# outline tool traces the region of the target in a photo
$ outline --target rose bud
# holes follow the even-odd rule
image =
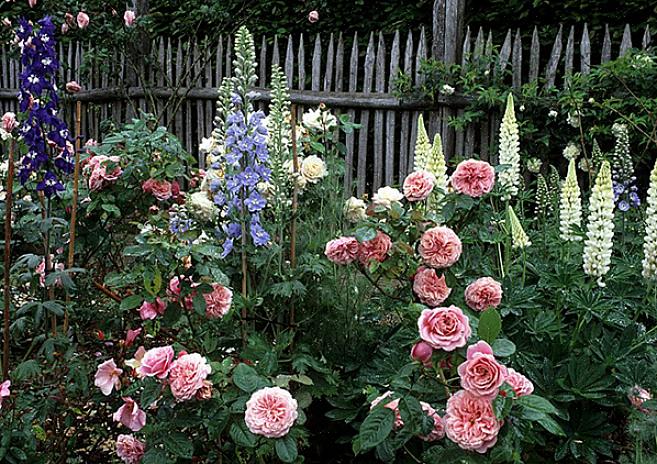
[[[415,360],[420,362],[424,365],[427,366],[431,364],[431,360],[433,349],[429,344],[423,341],[420,341],[413,345],[411,352],[411,357]]]
[[[81,90],[81,86],[75,81],[71,81],[67,83],[66,84],[66,91],[70,93],[76,93],[80,91]]]
[[[318,21],[319,19],[319,15],[318,11],[314,10],[310,12],[308,16],[308,20],[310,23],[314,23]]]

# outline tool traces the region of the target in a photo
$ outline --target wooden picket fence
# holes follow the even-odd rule
[[[442,96],[433,102],[403,99],[395,97],[396,80],[400,72],[411,77],[414,84],[421,84],[420,65],[430,57],[448,63],[466,64],[472,60],[492,61],[486,71],[496,74],[510,71],[509,86],[516,88],[527,82],[537,82],[547,87],[560,85],[574,72],[588,73],[593,66],[623,54],[632,47],[631,26],[626,26],[619,45],[613,46],[608,27],[597,48],[593,46],[586,24],[580,26],[560,27],[551,43],[541,45],[536,27],[530,34],[509,30],[500,46],[494,46],[492,32],[464,27],[463,0],[436,0],[431,34],[424,29],[389,35],[371,32],[364,37],[358,33],[348,38],[341,33],[319,36],[262,37],[257,42],[258,70],[257,96],[259,106],[264,108],[269,100],[269,86],[272,63],[281,65],[291,90],[291,99],[300,111],[324,103],[337,112],[345,113],[362,128],[342,139],[347,147],[345,185],[354,187],[356,195],[374,191],[382,185],[399,183],[412,168],[418,116],[423,113],[431,134],[441,132],[447,156],[474,154],[495,162],[496,140],[500,118],[499,114],[490,114],[486,120],[468,125],[463,131],[448,126],[449,117],[462,115],[469,96],[460,95]],[[72,123],[73,98],[83,101],[82,133],[87,137],[100,138],[100,122],[110,119],[119,123],[135,116],[138,109],[157,113],[190,152],[197,153],[200,140],[211,133],[217,89],[224,77],[232,75],[233,45],[230,36],[210,45],[159,37],[144,53],[152,57],[141,61],[139,69],[130,69],[125,57],[117,55],[103,67],[83,65],[88,44],[70,43],[59,47],[62,82],[78,80],[85,90],[63,101],[65,117]],[[0,48],[0,112],[16,109],[20,64],[12,58],[6,45]],[[640,35],[643,49],[651,43],[650,31],[646,28]],[[145,78],[139,86],[136,76],[141,72]],[[569,33],[564,45],[564,30]]]

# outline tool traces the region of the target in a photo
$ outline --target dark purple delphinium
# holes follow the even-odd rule
[[[55,27],[50,17],[46,16],[35,25],[21,17],[16,34],[18,44],[21,50],[21,61],[23,69],[20,75],[20,111],[24,113],[20,133],[27,147],[27,153],[23,156],[19,170],[19,177],[21,184],[27,183],[32,174],[36,173],[37,189],[49,197],[64,189],[58,174],[67,174],[72,172],[74,167],[72,140],[66,123],[58,117],[58,96],[55,82],[59,64],[56,53]]]
[[[267,201],[258,189],[258,183],[270,181],[271,170],[268,166],[267,130],[263,123],[264,114],[260,111],[248,114],[239,95],[234,94],[231,100],[233,111],[227,118],[228,127],[226,133],[223,169],[225,170],[223,182],[213,180],[210,185],[215,204],[224,211],[226,220],[221,226],[220,235],[224,237],[223,256],[228,255],[233,249],[235,240],[242,239],[242,224],[247,228],[254,246],[265,246],[270,240],[270,236],[262,226],[260,220],[260,212],[267,206]]]

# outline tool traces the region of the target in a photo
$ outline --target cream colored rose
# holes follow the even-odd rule
[[[365,202],[361,199],[354,197],[352,197],[345,201],[344,210],[344,214],[347,220],[354,223],[363,220],[367,218],[366,211],[366,206]]]
[[[188,196],[188,204],[191,212],[196,216],[203,220],[210,221],[213,219],[216,213],[216,208],[212,200],[209,199],[207,193],[204,191],[199,191]]]
[[[378,189],[377,193],[373,195],[372,199],[375,206],[382,206],[386,208],[386,209],[390,209],[393,202],[400,202],[404,197],[402,193],[397,189],[387,186]]]
[[[302,122],[305,127],[311,130],[323,132],[331,130],[337,126],[337,118],[328,111],[319,108],[315,110],[308,110],[302,117]]]
[[[322,159],[315,155],[311,155],[303,159],[300,165],[300,174],[305,178],[307,182],[315,184],[319,182],[321,179],[327,175],[327,170],[325,162]]]

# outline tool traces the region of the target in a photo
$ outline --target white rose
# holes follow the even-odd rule
[[[300,174],[310,183],[316,184],[324,177],[327,175],[327,168],[325,163],[322,159],[315,155],[311,155],[303,159],[300,166]]]
[[[382,206],[386,208],[386,209],[390,209],[393,202],[400,202],[404,197],[402,193],[397,189],[387,186],[378,189],[377,193],[373,195],[372,199],[375,206]]]
[[[216,207],[205,191],[200,191],[189,195],[188,200],[190,211],[198,217],[207,221],[211,221],[214,217],[216,213]]]
[[[364,201],[355,197],[351,197],[345,202],[344,209],[344,213],[347,220],[354,223],[367,218],[366,211],[366,205]]]
[[[331,130],[337,126],[337,118],[329,112],[319,108],[316,110],[308,110],[302,117],[302,122],[305,127],[309,129],[322,132]]]
[[[441,89],[441,92],[446,95],[450,95],[454,94],[455,90],[455,88],[447,84],[444,84]]]

